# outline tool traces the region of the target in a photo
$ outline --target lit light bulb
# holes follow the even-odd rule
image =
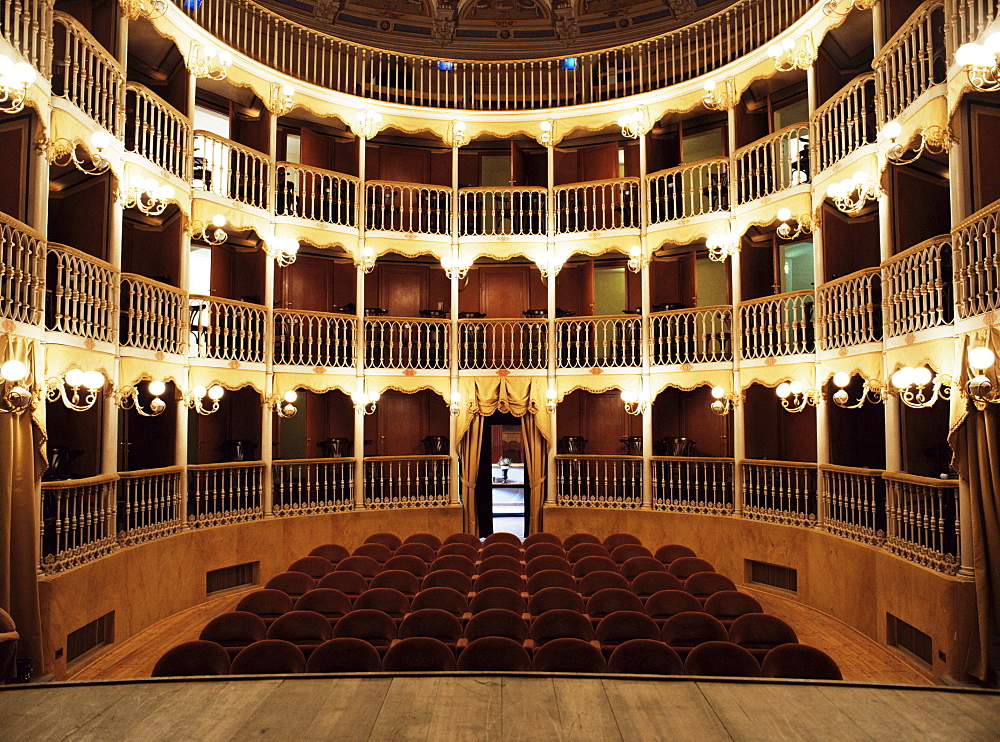
[[[205,386],[201,385],[196,385],[192,390],[193,396],[197,398],[204,398],[207,394],[207,390]]]
[[[166,392],[165,382],[158,380],[153,380],[149,382],[147,387],[148,391],[153,397],[158,397]]]
[[[281,93],[283,97],[289,98],[294,95],[295,90],[294,86],[289,84],[285,84],[281,89]]]
[[[94,370],[90,370],[83,374],[83,386],[92,391],[99,389],[104,386],[105,380],[104,375],[98,371]]]
[[[968,356],[968,361],[970,366],[975,369],[982,371],[992,366],[995,360],[995,355],[991,349],[986,347],[977,347],[969,351]]]
[[[221,214],[216,214],[212,219],[212,226],[218,228],[222,228],[226,226],[227,221],[225,216]]]
[[[65,380],[66,384],[73,388],[78,388],[83,384],[84,378],[84,372],[79,369],[75,368],[69,370],[65,375]]]
[[[108,147],[110,143],[110,137],[103,131],[96,131],[91,136],[90,140],[93,147],[98,150],[101,150]]]
[[[714,386],[711,390],[711,394],[714,399],[721,399],[725,394],[725,390],[720,386]]]
[[[716,82],[713,80],[709,80],[704,83],[704,90],[707,92],[713,92],[716,86]]]
[[[787,208],[782,208],[778,210],[777,215],[778,220],[782,222],[786,222],[790,220],[791,216],[791,211]]]
[[[836,373],[833,377],[833,381],[834,385],[842,389],[847,386],[850,382],[851,377],[848,373],[841,371]]]
[[[290,404],[295,402],[298,396],[296,391],[292,390],[289,390],[284,393],[283,397],[284,401]]]
[[[794,380],[789,384],[789,388],[792,394],[798,395],[802,393],[804,388],[801,382]]]
[[[898,121],[892,120],[887,123],[883,128],[881,134],[884,139],[893,140],[899,137],[902,132],[902,128]]]
[[[931,382],[933,377],[930,369],[924,366],[921,366],[914,369],[912,377],[913,378],[913,382],[919,386],[925,386]]]
[[[897,389],[907,389],[913,382],[913,370],[909,367],[903,367],[895,372],[891,378],[892,385]]]
[[[18,382],[24,379],[27,374],[27,368],[25,364],[18,360],[9,360],[0,367],[0,375],[5,381],[14,382]]]
[[[219,385],[213,385],[208,391],[208,396],[210,400],[217,401],[222,398],[225,392],[224,388]]]
[[[776,392],[777,396],[782,399],[786,399],[790,396],[791,392],[790,384],[787,382],[783,382],[777,387]]]

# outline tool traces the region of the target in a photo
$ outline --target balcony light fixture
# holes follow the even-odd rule
[[[462,407],[462,396],[460,392],[455,391],[450,395],[449,411],[452,416],[457,416],[460,414]]]
[[[175,195],[175,189],[170,184],[158,185],[153,178],[145,178],[138,173],[130,179],[130,187],[126,189],[118,189],[116,196],[124,209],[135,208],[145,214],[153,216],[162,214]]]
[[[994,365],[996,358],[992,350],[984,346],[971,349],[968,354],[968,364],[977,374],[967,382],[966,389],[967,394],[972,400],[977,409],[984,410],[987,403],[1000,404],[1000,395],[994,390],[991,381],[985,376],[985,371]]]
[[[934,375],[930,369],[925,366],[920,366],[915,368],[909,366],[898,369],[890,378],[890,390],[898,395],[901,401],[909,407],[917,409],[928,408],[934,405],[938,399],[946,400],[950,398],[952,377],[946,374],[940,374]]]
[[[195,386],[190,392],[185,394],[182,401],[185,407],[192,409],[201,415],[209,415],[219,411],[219,403],[225,392],[224,388],[220,385],[216,384],[207,389],[202,385]],[[207,407],[204,402],[206,398],[212,402],[211,406]]]
[[[278,416],[285,419],[294,417],[297,413],[297,409],[294,404],[298,396],[296,391],[292,390],[288,390],[281,396],[276,395],[269,400],[269,405]]]
[[[38,146],[47,150],[49,160],[54,164],[61,166],[67,166],[71,164],[87,175],[101,175],[110,168],[110,159],[103,153],[110,143],[110,137],[105,131],[97,131],[91,134],[90,141],[93,152],[90,156],[89,162],[77,155],[77,149],[82,145],[82,141],[78,139],[71,140],[62,138],[53,141],[45,140]]]
[[[796,69],[807,70],[817,58],[817,51],[810,35],[804,35],[803,40],[803,48],[799,48],[797,42],[792,39],[786,39],[780,44],[771,45],[768,49],[767,53],[774,61],[775,68],[780,72],[786,72]]]
[[[944,154],[952,140],[949,128],[936,125],[919,129],[920,143],[918,147],[910,149],[905,143],[900,143],[896,141],[902,133],[902,128],[898,121],[892,120],[887,123],[879,133],[879,139],[889,144],[889,148],[886,152],[886,159],[893,164],[900,165],[910,164],[920,158],[925,151],[931,154]],[[905,155],[908,151],[913,153],[909,156]]]
[[[709,251],[709,258],[714,261],[719,262],[724,262],[727,258],[736,254],[740,251],[740,240],[739,236],[729,233],[716,233],[709,236],[706,242],[706,246]]]
[[[95,370],[85,371],[75,368],[67,371],[64,377],[54,376],[46,379],[46,397],[50,402],[61,401],[69,409],[80,412],[86,411],[93,407],[99,396],[99,392],[106,382],[104,374]],[[81,402],[80,392],[81,386],[87,391]],[[71,388],[71,393],[67,394],[66,387]]]
[[[441,258],[441,264],[449,280],[460,280],[466,277],[471,267],[471,265],[460,257],[453,257],[445,256]]]
[[[633,245],[629,250],[629,256],[627,264],[629,270],[635,273],[639,273],[649,265],[650,257],[643,252],[641,245]]]
[[[37,73],[31,65],[25,62],[13,62],[8,56],[0,54],[0,111],[13,114],[21,111],[24,107],[26,100],[27,92],[37,79]]]
[[[813,222],[812,217],[808,214],[803,214],[795,218],[796,226],[793,228],[791,224],[792,216],[790,209],[786,208],[780,208],[777,213],[777,218],[781,223],[776,230],[779,237],[786,240],[794,240],[803,235],[808,235],[812,233],[813,229]]]
[[[25,381],[28,374],[27,366],[19,360],[14,359],[4,362],[0,367],[0,412],[7,412],[19,414],[30,408],[34,398]]]
[[[165,0],[118,0],[124,14],[131,20],[135,21],[144,17],[151,20],[162,17],[166,11],[166,4]]]
[[[294,106],[294,102],[293,98],[295,91],[295,87],[289,84],[281,85],[272,82],[269,102],[267,107],[273,115],[279,117],[284,116],[290,112]]]
[[[831,184],[828,188],[827,194],[834,202],[838,209],[847,214],[853,216],[859,214],[868,200],[875,200],[884,194],[879,185],[873,178],[863,171],[857,171],[852,178]]]
[[[366,274],[370,273],[374,269],[376,262],[376,257],[374,249],[369,246],[364,246],[361,251],[360,261],[355,264]]]
[[[165,382],[158,380],[150,380],[147,385],[147,391],[153,398],[150,402],[148,411],[143,409],[138,400],[138,389],[134,386],[124,386],[116,395],[116,404],[123,409],[134,409],[141,415],[147,417],[154,417],[163,413],[166,408],[166,403],[160,398],[166,391]]]
[[[457,148],[463,146],[466,142],[466,133],[467,125],[464,121],[452,121],[451,130],[451,146]]]
[[[266,255],[274,259],[279,267],[286,267],[295,262],[299,248],[299,242],[294,238],[286,238],[274,236],[262,241],[263,249]]]
[[[639,106],[633,111],[623,115],[618,118],[617,123],[621,130],[622,135],[628,138],[637,139],[645,135],[651,127],[647,111],[645,106]]]
[[[370,139],[376,136],[381,129],[383,121],[382,117],[379,113],[366,109],[357,112],[355,122],[351,127],[356,136],[363,139]]]
[[[553,121],[549,120],[539,122],[539,128],[541,132],[538,141],[544,146],[549,146],[554,144],[554,126]]]
[[[842,10],[838,9],[841,0],[828,0],[823,7],[823,11],[826,15],[833,16],[845,16],[853,10],[869,10],[875,7],[879,0],[848,0],[847,6]]]
[[[545,405],[546,409],[550,414],[555,412],[558,404],[557,400],[558,394],[555,387],[550,386],[546,392],[546,400]]]
[[[642,378],[640,391],[622,390],[621,397],[627,414],[634,415],[643,415],[649,410],[651,403],[651,399],[648,388],[648,382],[646,378]]]
[[[194,40],[190,48],[190,54],[186,61],[189,71],[196,77],[218,80],[226,79],[228,72],[228,68],[232,65],[233,59],[231,53],[226,50],[218,50],[211,46],[203,46]]]
[[[805,389],[803,384],[795,379],[791,381],[780,383],[776,389],[776,394],[785,410],[794,413],[802,412],[808,406],[818,406],[821,396],[815,389]]]
[[[724,388],[720,386],[714,386],[711,390],[713,401],[710,406],[712,411],[716,414],[722,416],[728,415],[730,411],[739,404],[739,395],[735,393],[726,393]]]
[[[224,228],[227,223],[226,217],[221,214],[216,214],[208,225],[198,220],[191,222],[188,226],[188,233],[193,238],[211,245],[219,245],[227,241],[228,235]]]
[[[1000,32],[996,32],[987,37],[982,45],[974,43],[964,44],[957,49],[955,56],[956,63],[965,69],[971,85],[977,90],[984,92],[993,92],[1000,91]]]
[[[535,262],[544,280],[554,279],[559,273],[564,263],[557,258],[553,250],[549,249],[546,253],[545,257],[540,260],[536,259]]]
[[[715,80],[709,80],[704,83],[704,87],[705,93],[702,100],[706,108],[719,111],[727,110],[733,107],[736,101],[735,87],[733,78],[726,78],[723,82],[723,91],[717,93],[716,89],[719,83]]]
[[[851,374],[841,371],[833,375],[832,382],[839,389],[832,396],[832,401],[840,407],[846,409],[856,409],[861,407],[867,402],[874,404],[880,403],[884,400],[885,392],[881,385],[877,382],[864,381],[859,400],[855,403],[851,403],[846,388],[851,383]]]
[[[368,415],[372,414],[376,411],[376,407],[381,395],[378,391],[369,392],[365,390],[364,379],[358,379],[358,390],[351,395],[352,404],[357,415]]]

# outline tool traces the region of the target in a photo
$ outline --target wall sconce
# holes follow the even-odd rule
[[[546,396],[545,409],[551,414],[555,412],[557,407],[557,390],[553,387],[549,387],[546,392]]]
[[[995,92],[1000,90],[1000,31],[987,37],[982,45],[971,43],[964,44],[957,49],[955,57],[956,63],[965,68],[970,84],[977,90],[985,92]]]
[[[99,396],[99,391],[104,385],[106,380],[104,375],[99,371],[93,370],[85,372],[79,369],[71,369],[62,377],[49,377],[46,381],[46,397],[51,403],[60,400],[69,409],[80,412],[86,411],[93,407]],[[82,386],[86,391],[86,395],[81,402],[80,392]],[[66,387],[71,388],[71,394],[67,394]]]
[[[462,121],[453,121],[451,127],[451,146],[456,148],[463,146],[466,142],[466,134],[467,124]]]
[[[818,406],[821,396],[816,390],[804,388],[803,384],[796,380],[779,384],[776,390],[776,394],[785,410],[794,413],[802,412],[807,406]]]
[[[375,268],[376,258],[374,249],[369,246],[365,246],[361,252],[360,260],[356,265],[366,274],[370,273]]]
[[[105,156],[104,151],[110,144],[110,137],[105,131],[95,131],[89,139],[94,152],[90,155],[89,163],[77,155],[77,149],[83,143],[77,139],[72,141],[62,138],[52,141],[46,141],[38,145],[47,149],[49,160],[54,164],[61,166],[67,166],[71,164],[83,173],[96,176],[102,174],[110,168],[110,159]]]
[[[780,208],[777,213],[777,219],[781,222],[776,231],[779,237],[786,240],[793,240],[802,235],[808,235],[812,233],[813,229],[813,222],[812,217],[808,214],[802,214],[796,218],[796,226],[793,228],[790,223],[792,216],[790,209],[786,208]]]
[[[534,260],[541,274],[543,280],[547,280],[555,278],[561,270],[563,263],[555,255],[553,251],[549,250],[546,255],[542,260]]]
[[[380,398],[380,393],[376,391],[369,393],[362,388],[351,395],[351,400],[356,414],[363,415],[373,414],[376,410],[377,403]]]
[[[119,189],[116,195],[123,209],[135,208],[145,214],[152,216],[162,214],[165,210],[169,201],[175,197],[175,189],[169,184],[158,186],[154,178],[145,178],[137,173],[130,181],[130,187],[125,190]]]
[[[449,280],[460,280],[466,277],[471,267],[471,265],[459,257],[452,257],[446,256],[441,258],[441,264]]]
[[[186,62],[189,70],[195,77],[208,78],[215,80],[221,80],[227,78],[228,70],[232,63],[232,55],[226,50],[219,51],[210,46],[203,47],[197,42],[192,42],[189,57]]]
[[[842,371],[834,374],[832,382],[839,389],[832,396],[832,401],[840,407],[846,409],[858,409],[868,402],[875,404],[881,403],[884,398],[884,391],[880,384],[866,380],[863,384],[860,399],[855,403],[851,403],[846,388],[851,383],[851,375]]]
[[[705,93],[702,100],[705,107],[712,110],[723,111],[732,108],[736,101],[735,85],[732,78],[726,78],[723,83],[724,87],[722,92],[716,93],[717,84],[717,80],[709,80],[704,83],[704,87]]]
[[[859,214],[868,200],[877,200],[883,193],[878,183],[863,171],[859,171],[850,179],[846,179],[838,183],[834,183],[829,186],[827,194],[842,212],[852,216]]]
[[[628,138],[637,139],[645,135],[651,127],[647,111],[645,106],[638,106],[632,113],[624,114],[618,118],[617,123],[621,130],[622,135]]]
[[[219,410],[219,402],[224,395],[225,391],[223,387],[219,385],[214,385],[207,389],[202,385],[197,385],[190,392],[185,394],[182,400],[184,406],[195,411],[201,415],[211,415]],[[212,402],[211,407],[206,407],[204,403],[206,397]]]
[[[787,39],[781,44],[775,44],[769,47],[767,53],[774,61],[775,68],[780,72],[786,72],[796,69],[807,70],[817,58],[817,53],[811,37],[807,35],[802,38],[804,42],[804,48],[797,48],[797,42],[791,39]]]
[[[946,374],[933,375],[930,369],[925,366],[921,366],[916,368],[904,367],[896,371],[890,379],[892,389],[907,406],[917,409],[928,408],[934,405],[938,399],[946,400],[950,398],[952,377]]]
[[[706,246],[709,251],[709,258],[714,261],[719,262],[723,262],[729,257],[736,254],[740,251],[740,238],[732,233],[727,234],[717,233],[709,236],[706,242]]]
[[[841,16],[845,16],[852,10],[869,10],[875,7],[879,0],[849,0],[848,4],[843,10],[839,10],[838,7],[840,0],[829,0],[824,4],[823,11],[826,15],[832,16],[836,15]]]
[[[134,386],[123,387],[117,394],[116,403],[121,409],[135,409],[141,416],[154,417],[163,413],[166,408],[166,403],[160,398],[166,391],[165,382],[158,380],[152,380],[147,383],[147,391],[153,398],[150,402],[148,411],[144,410],[138,402],[138,389]]]
[[[886,153],[886,159],[890,162],[897,165],[905,165],[917,161],[925,151],[932,154],[944,154],[952,138],[950,131],[947,127],[942,127],[936,125],[919,129],[918,133],[921,139],[919,146],[912,150],[903,144],[895,142],[902,133],[902,127],[896,120],[888,122],[879,133],[879,138],[890,145]],[[908,151],[914,152],[909,158],[904,154]]]
[[[22,384],[28,373],[27,365],[16,359],[7,361],[0,366],[0,379],[3,383],[3,392],[0,398],[0,412],[11,412],[18,414],[28,409],[33,400],[33,396],[27,387]]]
[[[449,407],[449,411],[452,416],[458,416],[461,411],[462,396],[461,393],[456,391],[451,394]]]
[[[1000,395],[994,393],[991,382],[985,375],[985,371],[994,365],[995,355],[992,350],[986,347],[977,347],[968,352],[968,364],[977,374],[967,382],[966,390],[968,395],[979,410],[984,410],[987,403],[1000,404]]]
[[[728,414],[739,402],[739,395],[734,392],[727,394],[722,386],[714,386],[711,390],[713,401],[710,406],[712,411],[717,415],[724,416]]]
[[[264,253],[273,259],[281,267],[286,267],[295,262],[299,248],[299,244],[297,240],[293,238],[285,238],[274,236],[262,242]]]
[[[629,390],[622,391],[621,396],[626,412],[631,415],[641,415],[646,413],[651,405],[651,401],[648,389],[647,381],[643,377],[641,390],[637,392]]]
[[[14,63],[10,58],[5,55],[0,54],[0,111],[7,113],[18,113],[24,108],[27,92],[37,79],[37,73],[31,65],[25,62]]]
[[[381,128],[383,120],[380,114],[367,109],[357,112],[355,123],[351,127],[355,135],[363,139],[370,139],[377,135]]]
[[[204,242],[210,245],[219,245],[227,241],[228,235],[224,228],[227,222],[226,218],[221,214],[216,214],[211,221],[210,225],[206,225],[202,222],[197,220],[189,224],[188,229],[189,235],[196,240]],[[213,231],[208,231],[210,226]]]
[[[125,15],[131,20],[135,21],[144,17],[152,20],[160,17],[164,15],[166,11],[166,4],[165,0],[119,0],[119,3]]]
[[[298,396],[295,390],[289,390],[279,397],[274,395],[269,401],[269,405],[278,416],[286,419],[294,417],[297,413],[297,409],[294,404]]]
[[[629,270],[635,273],[639,273],[649,265],[650,257],[644,254],[641,245],[633,245],[629,250],[629,256],[627,265]]]
[[[284,116],[290,112],[294,106],[293,96],[295,92],[295,87],[289,84],[281,85],[277,83],[271,83],[270,99],[267,106],[270,112],[275,116],[279,117]]]
[[[540,134],[537,140],[544,146],[550,146],[554,144],[554,123],[550,119],[539,123]]]

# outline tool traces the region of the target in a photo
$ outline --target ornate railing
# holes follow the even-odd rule
[[[809,126],[802,124],[797,124],[785,128],[765,138],[740,149],[733,154],[737,203],[743,204],[800,184],[809,182],[811,173],[809,163]]]
[[[819,468],[823,483],[821,523],[826,530],[842,537],[868,544],[879,545],[883,543],[886,531],[885,486],[881,470],[876,470],[821,464]]]
[[[945,20],[942,0],[928,0],[915,11],[907,21],[881,49],[873,62],[879,94],[876,100],[879,127],[896,118],[922,94],[934,85],[945,81],[948,64],[945,49]]]
[[[191,294],[189,298],[191,315],[189,353],[194,357],[257,363],[264,363],[264,334],[266,311],[263,306],[232,300]]]
[[[813,292],[806,290],[767,297],[739,303],[741,333],[741,354],[743,358],[759,358],[810,353],[814,351]]]
[[[954,250],[954,279],[959,316],[965,318],[979,315],[1000,309],[1000,200],[973,214],[952,230],[952,243]]]
[[[278,216],[290,216],[308,219],[322,223],[354,227],[357,222],[358,194],[359,182],[356,177],[298,164],[280,162],[276,164],[275,211]]]
[[[117,516],[117,537],[120,544],[127,546],[151,541],[178,532],[183,526],[181,518],[181,480],[184,470],[180,466],[119,473]]]
[[[874,267],[861,270],[822,285],[816,291],[816,324],[820,348],[831,349],[853,346],[880,340],[882,333],[880,267]]]
[[[357,321],[355,317],[327,313],[281,309],[274,309],[275,334],[274,365],[288,365],[324,368],[350,367],[354,362],[354,347]]]
[[[460,236],[504,236],[545,235],[547,222],[547,189],[537,187],[512,187],[508,188],[486,187],[460,188],[458,212]]]
[[[268,156],[237,143],[205,131],[195,131],[193,144],[194,150],[192,180],[194,187],[257,208],[269,209],[268,191],[271,162]]]
[[[953,320],[951,242],[949,234],[927,240],[892,257],[881,265],[883,293],[883,317],[889,336],[899,336],[933,327],[950,324]]]
[[[365,457],[364,462],[365,504],[367,508],[382,509],[445,505],[449,503],[450,483],[450,457],[446,455],[411,457],[387,456]]]
[[[45,280],[45,242],[39,234],[26,225],[0,212],[0,317],[20,322],[33,324],[37,323],[42,312]]]
[[[556,222],[555,231],[560,234],[586,232],[625,228],[639,228],[641,219],[640,206],[640,181],[636,178],[625,178],[581,183],[554,187],[553,194]]]
[[[571,455],[556,455],[557,492],[556,503],[563,506],[603,507],[610,508],[639,508],[642,503],[642,472],[643,464],[641,456]]]
[[[49,242],[47,253],[47,266],[46,329],[107,342],[115,342],[119,275],[110,264],[70,247]]]
[[[812,0],[743,0],[711,16],[655,38],[624,46],[575,56],[575,68],[563,63],[563,57],[507,62],[482,62],[455,60],[447,67],[439,65],[439,59],[377,50],[340,40],[283,18],[247,0],[206,0],[182,5],[183,10],[210,33],[244,55],[305,82],[346,93],[399,104],[474,110],[523,110],[610,100],[666,87],[706,74],[767,45],[813,6]]]
[[[459,320],[459,366],[463,369],[545,369],[548,359],[548,326],[545,319],[498,319],[494,320]]]
[[[913,562],[947,574],[955,574],[959,570],[961,553],[958,508],[958,481],[944,480],[887,472],[882,475],[885,480],[887,528],[885,548]]]
[[[187,179],[189,175],[192,128],[189,120],[172,106],[147,88],[135,82],[128,82],[126,86],[126,118],[125,145],[127,150],[141,155],[154,164],[181,179]]]
[[[279,517],[322,513],[341,512],[354,509],[354,458],[337,458],[333,459],[313,459],[279,460],[273,462],[273,514]]]
[[[135,274],[121,274],[120,331],[122,345],[166,353],[181,354],[186,353],[186,342],[189,329],[189,306],[186,294],[178,289]]]
[[[447,369],[449,365],[449,354],[450,322],[446,320],[436,320],[419,318],[366,318],[365,323],[366,367],[400,369]]]
[[[817,175],[865,145],[876,141],[877,133],[875,107],[876,90],[874,72],[869,72],[853,80],[832,98],[815,110],[811,117],[811,162],[813,175]]]
[[[125,87],[125,72],[121,66],[75,18],[62,12],[54,12],[54,51],[52,85],[53,92],[73,103],[97,123],[116,137],[121,138],[123,134]]]
[[[683,457],[652,457],[652,506],[654,510],[721,515],[731,515],[734,511],[734,462],[732,458]]]
[[[408,184],[383,181],[367,181],[366,186],[366,199],[365,208],[367,229],[406,233],[446,235],[451,232],[451,189],[437,186]]]
[[[189,527],[196,528],[224,525],[262,518],[263,478],[265,465],[261,462],[243,462],[237,463],[188,465],[187,516]]]
[[[780,461],[743,460],[741,464],[743,477],[743,516],[749,519],[810,527],[816,524],[818,515],[817,500],[817,477],[816,464]]]
[[[963,44],[979,40],[981,35],[992,22],[1000,18],[1000,6],[993,0],[945,0],[946,17],[949,21],[948,33],[947,38],[949,55],[953,55],[957,48]]]
[[[641,329],[641,319],[635,316],[613,316],[615,317],[563,318],[556,320],[556,330],[558,341],[558,365],[562,368],[631,367],[642,366]]]
[[[729,158],[720,157],[656,172],[646,177],[649,202],[649,223],[656,224],[716,212],[729,210]]]
[[[726,305],[693,309],[673,310],[652,314],[650,320],[651,364],[656,365],[674,365],[733,361],[732,324],[732,309]]]
[[[117,549],[116,502],[117,473],[63,482],[44,482],[41,486],[40,571],[47,574],[62,571],[99,558]]]
[[[51,65],[52,49],[51,39],[52,19],[52,0],[9,0],[0,7],[0,35],[4,38],[37,70],[44,76],[48,76]]]

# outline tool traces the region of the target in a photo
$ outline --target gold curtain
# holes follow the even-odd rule
[[[471,420],[465,435],[459,445],[460,471],[460,483],[464,513],[464,526],[466,532],[477,534],[478,530],[475,496],[476,483],[480,458],[480,454],[483,426],[483,416],[475,415]]]
[[[42,426],[29,410],[19,414],[0,412],[0,604],[13,618],[21,639],[20,655],[30,655],[36,673],[43,669],[40,612],[37,580],[39,505],[39,482],[47,465],[43,449],[45,435]],[[0,363],[14,359],[24,361],[35,390],[39,389],[39,374],[35,362],[35,345],[31,340],[3,334],[0,338]]]
[[[529,521],[532,533],[544,530],[542,522],[544,498],[546,489],[546,474],[547,444],[538,427],[534,415],[527,414],[521,417],[521,433],[523,446],[525,453],[525,464],[530,484],[530,492],[526,498],[525,507],[529,512]]]

